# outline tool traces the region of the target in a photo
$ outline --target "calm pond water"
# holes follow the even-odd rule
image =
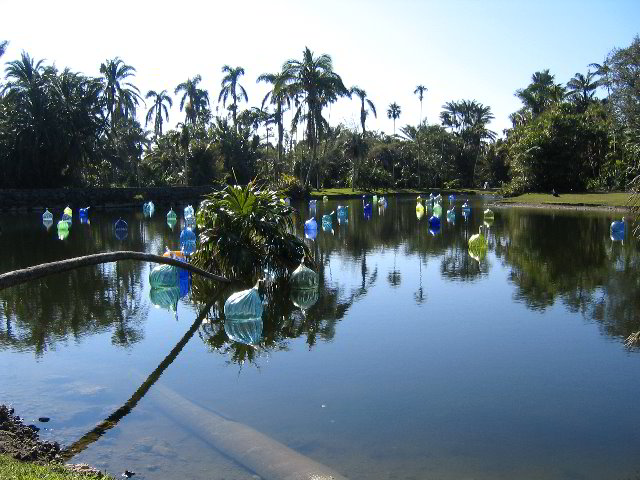
[[[640,253],[633,239],[613,243],[609,236],[610,213],[498,208],[489,235],[489,254],[478,262],[467,254],[467,240],[481,225],[483,197],[472,198],[472,215],[465,221],[457,200],[455,224],[443,219],[441,231],[429,234],[426,218],[416,219],[415,199],[401,196],[365,219],[361,201],[350,201],[349,223],[337,224],[308,242],[321,268],[319,299],[295,299],[301,310],[289,298],[274,300],[266,309],[260,343],[255,348],[230,340],[215,307],[202,324],[193,323],[203,306],[192,293],[179,300],[176,310],[149,293],[149,263],[129,262],[86,268],[0,291],[0,402],[13,404],[29,423],[41,416],[52,417],[40,434],[69,446],[124,404],[152,372],[162,373],[117,424],[71,460],[93,464],[116,475],[128,468],[140,479],[250,479],[256,476],[198,438],[197,426],[182,421],[185,412],[171,411],[158,397],[158,388],[170,388],[195,404],[249,426],[353,479],[628,479],[640,476],[640,352],[624,348],[624,338],[640,328]],[[91,211],[89,224],[80,224],[76,216],[68,238],[59,241],[55,227],[45,230],[38,214],[1,215],[0,272],[89,253],[125,249],[159,253],[178,246],[179,228],[172,231],[165,222],[166,207],[158,207],[153,219],[143,219],[141,211]],[[126,239],[116,239],[112,225],[120,216],[130,224]],[[339,202],[318,203],[318,216],[336,209]],[[182,348],[174,348],[194,324],[197,329]],[[309,209],[299,204],[298,234]]]

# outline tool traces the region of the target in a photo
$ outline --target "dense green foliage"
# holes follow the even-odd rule
[[[294,266],[298,264],[309,251],[304,242],[293,234],[293,208],[286,204],[275,191],[262,189],[253,181],[246,186],[233,185],[207,196],[201,204],[197,214],[197,222],[200,236],[199,247],[194,256],[194,264],[210,271],[216,271],[230,278],[261,277],[266,268],[277,275],[285,275]]]
[[[244,68],[225,65],[218,100],[221,105],[212,110],[208,92],[201,88],[202,77],[196,74],[173,89],[185,120],[172,129],[165,129],[173,100],[167,90],[149,90],[143,98],[134,83],[136,70],[117,57],[100,64],[100,78],[92,78],[67,69],[60,71],[23,53],[20,59],[8,62],[0,93],[0,186],[4,188],[84,186],[189,185],[247,183],[258,176],[277,188],[285,188],[293,195],[305,195],[309,188],[417,188],[503,186],[505,193],[515,194],[530,191],[620,190],[638,184],[638,156],[640,152],[640,85],[636,76],[640,65],[640,38],[636,37],[628,48],[614,49],[601,64],[592,63],[586,73],[578,73],[562,85],[548,69],[533,73],[530,84],[515,92],[523,107],[510,116],[512,125],[499,140],[489,126],[493,116],[490,107],[470,98],[445,102],[437,124],[429,124],[422,118],[422,105],[428,88],[419,84],[414,91],[421,108],[419,124],[395,127],[403,110],[395,101],[385,112],[394,123],[393,135],[367,129],[369,115],[377,116],[375,103],[359,85],[347,90],[329,55],[316,55],[306,47],[300,59],[288,59],[279,70],[260,75],[256,81],[268,83],[271,88],[258,107],[241,107],[250,100],[242,84]],[[345,96],[354,99],[359,112],[360,128],[330,125],[325,115],[328,106]],[[144,106],[146,112],[144,129],[135,115]],[[6,42],[0,42],[0,56],[6,48]],[[285,122],[285,113],[290,112],[291,123]]]

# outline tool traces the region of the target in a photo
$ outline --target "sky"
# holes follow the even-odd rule
[[[172,95],[176,85],[200,73],[215,113],[224,64],[244,67],[246,74],[240,79],[249,96],[248,106],[259,106],[269,86],[255,83],[261,73],[278,72],[286,59],[300,59],[306,45],[316,54],[329,54],[345,85],[362,87],[376,106],[377,118],[368,117],[366,128],[393,133],[393,123],[385,114],[390,103],[397,102],[403,110],[396,127],[420,122],[420,104],[414,88],[421,83],[428,88],[423,101],[423,116],[428,123],[439,123],[439,114],[445,101],[471,99],[490,106],[495,119],[489,127],[499,134],[510,125],[508,116],[522,106],[513,92],[528,85],[533,72],[548,68],[558,82],[565,83],[577,72],[586,73],[589,63],[600,63],[613,48],[626,48],[640,32],[640,0],[536,0],[451,0],[445,1],[385,0],[259,0],[166,2],[141,0],[99,2],[0,0],[0,39],[11,42],[3,61],[17,59],[23,49],[36,59],[98,77],[100,63],[117,56],[138,70],[134,82],[142,91],[167,89],[175,99],[170,113],[169,126],[185,119],[176,95]],[[359,101],[342,98],[325,111],[332,125],[341,122],[351,127],[359,126]],[[149,104],[137,114],[142,123]]]

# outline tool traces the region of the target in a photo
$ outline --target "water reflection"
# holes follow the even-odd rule
[[[372,211],[371,219],[366,219],[366,205],[359,201],[349,202],[349,208],[324,203],[314,206],[318,214],[330,215],[335,209],[338,219],[329,230],[308,229],[299,218],[310,218],[304,204],[296,218],[296,230],[300,236],[305,234],[316,264],[320,266],[320,290],[301,293],[278,293],[265,311],[261,348],[280,348],[288,339],[303,336],[311,347],[319,339],[331,339],[335,326],[354,301],[365,296],[377,279],[378,267],[370,265],[371,257],[378,252],[393,252],[393,263],[385,267],[388,288],[402,290],[404,277],[416,279],[411,295],[417,305],[425,304],[428,298],[423,283],[423,268],[430,258],[435,260],[441,280],[456,282],[476,282],[487,278],[495,262],[507,269],[509,281],[514,288],[513,299],[532,310],[543,311],[560,301],[568,308],[601,325],[604,334],[621,339],[640,329],[638,250],[632,238],[625,244],[610,236],[609,219],[606,215],[500,209],[492,217],[465,215],[466,222],[454,222],[455,205],[448,203],[447,218],[435,236],[429,235],[426,225],[415,214],[415,198],[392,198],[386,206]],[[179,301],[189,293],[189,276],[169,288],[150,290],[148,299],[142,297],[144,265],[137,262],[124,262],[79,270],[0,292],[0,348],[31,349],[40,355],[68,337],[79,339],[88,334],[111,331],[114,345],[130,346],[143,337],[143,326],[150,304],[175,312]],[[28,219],[20,217],[3,229],[1,271],[7,271],[61,258],[122,248],[122,240],[113,234],[114,217],[101,212],[92,213],[92,222],[82,229],[68,230],[65,242],[51,242],[54,232],[48,232],[34,221],[30,235],[23,235]],[[142,222],[142,213],[125,216],[129,222],[125,239],[128,249],[143,251],[150,248],[156,252],[177,247],[178,237],[161,217]],[[339,275],[331,276],[332,261],[337,257],[359,271],[359,287],[354,291]],[[202,333],[203,339],[216,351],[233,339],[221,321],[218,328]],[[484,223],[488,254],[480,256],[468,251],[468,240]],[[470,199],[468,211],[482,211],[481,200]],[[207,298],[195,295],[196,302]],[[417,259],[408,263],[405,258]]]

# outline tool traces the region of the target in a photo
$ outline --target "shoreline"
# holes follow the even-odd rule
[[[519,208],[542,209],[564,210],[583,211],[599,211],[622,212],[631,212],[632,206],[601,205],[585,204],[555,203],[537,203],[515,202],[501,202],[496,202],[487,204],[487,208]]]
[[[61,454],[63,449],[59,443],[40,440],[38,432],[40,428],[35,425],[26,425],[20,416],[16,415],[13,408],[0,404],[0,478],[6,478],[5,474],[10,478],[51,478],[52,480],[93,479],[101,478],[107,480],[112,479],[108,475],[95,468],[85,464],[63,464]],[[46,423],[49,419],[43,417],[39,421]]]

